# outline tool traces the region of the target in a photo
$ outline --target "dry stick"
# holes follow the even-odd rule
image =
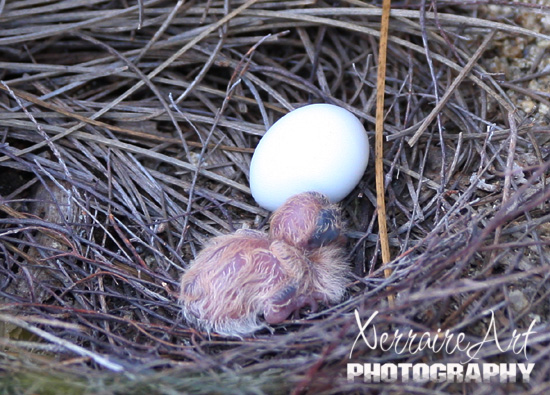
[[[375,140],[375,163],[377,202],[379,233],[383,265],[385,266],[391,259],[390,253],[386,219],[385,198],[385,189],[383,165],[383,142],[384,120],[384,101],[387,51],[389,19],[391,3],[391,0],[384,0],[383,5],[381,21],[379,52],[379,60],[377,80],[376,109]],[[387,299],[391,307],[394,303],[394,294],[390,294]],[[384,269],[384,274],[387,279],[392,273],[392,269]]]
[[[254,15],[269,17],[282,18],[336,27],[377,37],[380,37],[380,32],[363,25],[355,25],[348,22],[327,18],[323,18],[296,12],[294,13],[276,12],[272,12],[264,10],[254,10]],[[515,110],[511,103],[505,100],[506,96],[498,84],[494,88],[500,92],[502,97],[498,95],[495,91],[479,78],[474,75],[469,75],[468,78],[485,91],[509,112]],[[390,36],[388,40],[424,55],[425,51],[423,47],[412,43],[396,36]],[[453,62],[446,57],[432,52],[432,58],[458,71],[462,69],[457,63]],[[497,29],[507,31],[505,24],[498,25],[490,25]],[[416,125],[405,130],[408,136],[409,131],[416,130]],[[394,9],[391,14],[400,15],[400,10]],[[367,14],[375,16],[381,13],[377,11]],[[388,124],[387,129],[392,132],[394,128]],[[335,8],[333,8],[334,12],[339,14]],[[550,36],[544,36],[543,39],[549,38]],[[431,12],[425,15],[430,16]],[[522,34],[525,34],[522,30]]]
[[[43,330],[31,325],[17,316],[7,315],[2,314],[0,317],[0,321],[4,321],[24,329],[41,337],[46,340],[58,345],[81,356],[90,358],[98,364],[112,371],[119,372],[125,370],[124,366],[109,360],[108,357],[98,354],[49,333]]]
[[[111,46],[90,36],[77,32],[76,31],[75,35],[85,41],[87,41],[102,48],[120,60],[132,71],[136,74],[138,79],[144,82],[147,86],[157,97],[162,106],[172,122],[173,125],[176,130],[187,157],[190,157],[190,152],[188,146],[181,130],[175,118],[173,113],[170,109],[168,104],[161,93],[153,82],[133,63],[126,57]]]
[[[440,112],[449,99],[455,92],[458,86],[465,78],[471,70],[494,36],[497,30],[493,30],[485,39],[478,49],[476,51],[472,57],[461,71],[439,102],[425,119],[408,143],[412,148],[430,124]]]
[[[511,191],[515,154],[517,141],[517,125],[515,121],[514,114],[510,113],[508,115],[508,119],[510,127],[510,139],[508,153],[502,197],[501,207],[506,204],[510,197]],[[502,231],[502,225],[499,225],[495,230],[495,234],[493,244],[495,248],[499,244]],[[490,254],[488,264],[490,265],[495,259],[498,253],[497,247]],[[489,266],[487,273],[487,277],[492,273],[493,267]]]
[[[160,65],[148,74],[147,77],[150,80],[160,73],[177,59],[203,39],[238,15],[258,1],[259,0],[248,0],[248,1],[213,24],[206,26],[204,30],[192,39]],[[94,120],[109,111],[145,84],[143,80],[139,80],[136,84],[110,103],[105,105],[102,109],[93,114],[90,118]],[[68,129],[64,132],[52,137],[49,141],[54,141],[70,134],[84,126],[84,121]],[[43,141],[34,145],[18,151],[13,154],[19,156],[42,147],[48,143]],[[5,156],[0,159],[2,161],[9,159]],[[80,24],[73,24],[75,29]],[[0,42],[4,42],[1,38]]]
[[[14,44],[31,41],[63,34],[72,31],[91,26],[96,26],[109,19],[123,17],[139,9],[139,5],[135,5],[126,8],[113,10],[105,13],[97,17],[73,23],[65,23],[55,24],[44,28],[34,29],[34,31],[30,33],[18,34],[17,35],[0,38],[0,46]],[[152,0],[144,4],[145,8],[150,7],[161,1],[159,0]],[[37,14],[44,14],[49,11],[44,10],[40,10],[36,6],[34,10]]]
[[[165,143],[180,143],[180,139],[173,138],[142,132],[105,123],[101,121],[72,112],[54,104],[44,101],[33,95],[8,86],[0,81],[0,89],[9,93],[13,92],[13,94],[20,98],[37,105],[82,122],[126,135],[131,137]],[[250,148],[245,148],[222,145],[218,147],[224,150],[248,153],[252,153],[254,150]],[[37,145],[33,145],[31,150],[23,149],[13,154],[19,156],[27,153],[37,148]],[[60,134],[64,137],[67,133],[64,131],[44,142],[42,145],[55,141]],[[187,141],[188,145],[201,148],[203,143],[192,141]],[[8,156],[0,157],[0,162],[10,159]]]
[[[513,174],[514,163],[518,132],[514,114],[508,113],[508,119],[510,127],[510,139],[508,155],[506,166],[506,170],[503,191],[502,204],[504,204],[509,200],[511,193],[510,191]]]

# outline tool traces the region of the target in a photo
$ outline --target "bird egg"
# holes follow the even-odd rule
[[[338,202],[348,195],[359,182],[367,166],[369,153],[369,144],[367,134],[361,122],[348,110],[334,105],[326,104],[311,104],[292,111],[281,118],[265,133],[255,150],[250,167],[250,186],[253,197],[261,207],[273,211],[283,204],[288,198],[301,192],[314,191],[327,195],[331,202]]]

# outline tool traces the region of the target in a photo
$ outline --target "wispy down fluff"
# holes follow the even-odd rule
[[[344,294],[348,271],[342,241],[340,211],[336,205],[332,205],[324,195],[312,191],[293,196],[271,216],[269,234],[251,230],[240,230],[232,234],[213,238],[199,254],[192,265],[182,277],[179,301],[182,305],[185,318],[192,324],[203,330],[229,336],[241,336],[248,335],[270,324],[280,323],[305,306],[315,310],[319,301],[327,304],[338,302]]]

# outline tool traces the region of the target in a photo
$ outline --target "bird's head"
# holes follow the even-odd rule
[[[311,250],[336,243],[341,244],[344,238],[342,235],[342,225],[340,209],[337,205],[331,203],[324,194],[316,192],[304,192],[296,195],[290,198],[279,208],[274,212],[270,220],[270,237],[273,239],[281,240],[295,247],[307,250]]]

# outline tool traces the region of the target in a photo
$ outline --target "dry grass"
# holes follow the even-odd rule
[[[550,381],[549,294],[548,120],[542,112],[517,109],[517,94],[541,107],[548,104],[548,93],[533,90],[529,82],[549,75],[540,57],[532,59],[518,79],[486,69],[506,40],[520,39],[532,46],[550,39],[541,27],[516,25],[515,14],[550,14],[550,5],[501,1],[439,1],[435,2],[393,1],[387,61],[385,137],[386,204],[392,275],[385,279],[381,265],[375,205],[374,171],[367,171],[360,185],[342,204],[348,227],[350,262],[355,278],[344,303],[276,327],[273,335],[266,331],[244,340],[205,336],[183,323],[174,297],[179,277],[206,239],[243,227],[264,227],[268,213],[257,207],[249,193],[247,177],[251,153],[264,131],[287,111],[307,103],[326,102],[343,106],[361,118],[373,137],[380,7],[353,0],[337,2],[291,1],[186,1],[26,0],[0,3],[0,141],[0,392],[5,393],[335,393],[341,391],[384,393],[542,393]],[[349,383],[346,378],[347,362],[455,362],[463,359],[461,353],[423,351],[399,354],[368,349],[360,340],[348,358],[358,333],[355,311],[365,320],[375,311],[377,333],[399,331],[464,333],[472,345],[485,337],[493,310],[500,342],[506,346],[516,330],[522,332],[535,322],[525,353],[502,352],[490,341],[477,356],[483,362],[535,362],[530,383],[487,384],[409,383]],[[486,3],[510,7],[510,14],[495,19],[487,12]],[[389,294],[397,295],[392,306],[387,303]]]

